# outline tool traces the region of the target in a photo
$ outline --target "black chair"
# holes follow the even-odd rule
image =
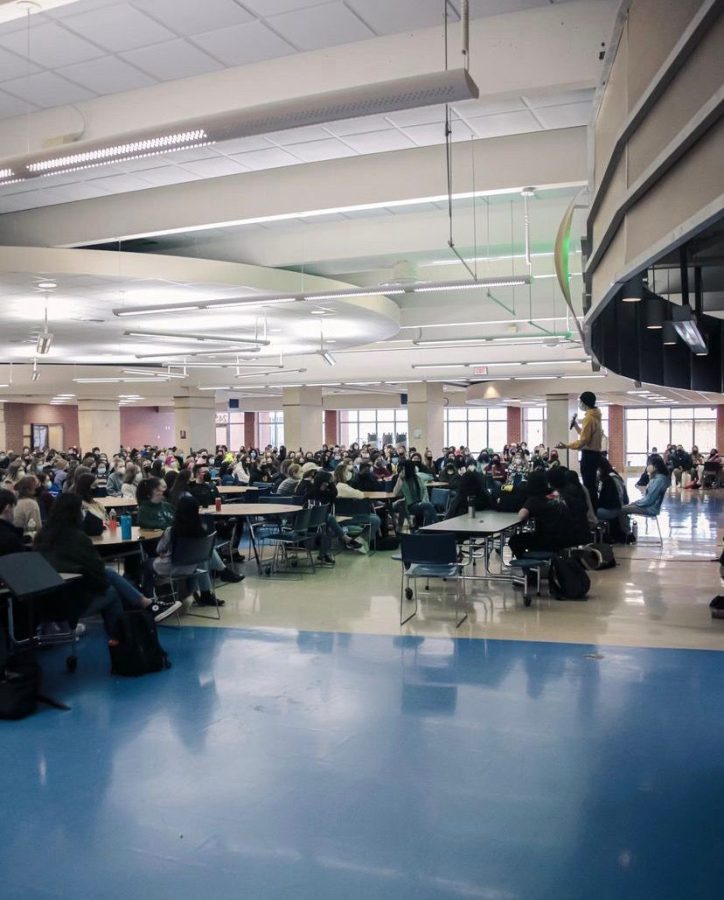
[[[180,593],[181,585],[195,574],[207,573],[211,571],[211,557],[215,547],[216,535],[213,533],[207,536],[196,538],[178,537],[174,543],[171,559],[172,567],[185,568],[195,567],[193,572],[186,574],[179,574],[162,577],[162,583],[169,584],[173,600],[181,600]],[[221,618],[218,601],[215,597],[215,616],[209,616],[198,613],[187,613],[187,615],[203,618]]]
[[[406,534],[400,535],[400,553],[398,558],[402,564],[400,596],[400,626],[406,624],[418,611],[416,580],[424,577],[428,591],[430,578],[454,581],[456,585],[455,628],[459,627],[467,617],[467,612],[458,620],[458,608],[464,592],[463,564],[459,562],[456,540],[454,534]],[[403,619],[403,599],[415,601],[414,611]],[[409,584],[414,581],[414,590]],[[405,588],[405,578],[408,584]]]
[[[371,526],[369,521],[369,517],[373,511],[371,501],[366,499],[350,498],[337,498],[334,505],[335,517],[350,517],[352,521],[348,524],[353,527],[349,532],[351,537],[357,537],[367,531],[367,539],[370,550],[374,549],[371,539]]]
[[[19,552],[0,557],[0,579],[8,589],[8,635],[13,648],[25,648],[63,644],[75,645],[78,640],[73,623],[70,631],[62,631],[56,634],[38,635],[32,632],[27,638],[18,638],[16,634],[14,603],[27,604],[32,629],[35,620],[34,613],[36,600],[66,591],[67,583],[42,555],[36,552]],[[61,602],[58,606],[58,618],[50,617],[45,613],[42,617],[44,621],[63,622],[67,620],[65,604]],[[76,672],[78,659],[74,651],[66,660],[66,666],[69,672]]]

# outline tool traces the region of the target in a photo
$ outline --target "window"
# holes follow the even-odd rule
[[[545,431],[546,411],[544,406],[538,407],[525,407],[523,410],[523,439],[530,449],[540,444],[545,443]]]
[[[261,450],[268,445],[279,448],[284,442],[284,430],[283,411],[277,410],[271,411],[260,411],[257,415],[257,445]]]
[[[625,410],[625,452],[626,466],[643,469],[648,455],[654,447],[662,454],[669,444],[680,444],[688,451],[695,445],[705,454],[716,445],[716,407],[671,407],[658,405],[654,407],[638,407]]]
[[[339,443],[347,447],[354,443],[372,443],[380,447],[388,443],[402,443],[407,444],[408,432],[408,412],[406,408],[385,409],[355,409],[339,411]]]
[[[507,441],[507,409],[503,407],[444,407],[444,446],[469,447],[472,453],[476,455],[486,448],[501,449]]]

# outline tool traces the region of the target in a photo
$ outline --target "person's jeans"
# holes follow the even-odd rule
[[[125,607],[136,609],[143,608],[142,595],[129,581],[112,568],[106,567],[106,575],[110,586],[101,594],[96,595],[83,613],[83,617],[88,617],[97,613],[101,614],[106,632],[109,638],[118,639],[118,621]]]
[[[591,501],[592,507],[596,510],[598,501],[597,480],[597,471],[602,459],[602,454],[597,451],[583,449],[581,452],[580,465],[580,474],[583,485],[587,488]]]

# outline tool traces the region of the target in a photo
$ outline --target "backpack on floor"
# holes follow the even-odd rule
[[[393,551],[399,549],[399,539],[393,532],[384,537],[379,534],[376,539],[375,548],[378,551]]]
[[[574,558],[567,558],[557,555],[552,558],[550,562],[549,579],[549,588],[552,595],[559,600],[585,600],[591,585],[587,572],[580,561]]]
[[[600,555],[601,560],[594,568],[599,571],[616,567],[617,563],[615,557],[612,547],[608,544],[604,543],[591,543],[585,548],[596,551]]]
[[[111,673],[124,676],[138,676],[171,668],[171,662],[159,642],[155,623],[151,614],[144,610],[125,611],[120,617],[118,624],[118,641],[109,641],[109,650],[111,658]]]
[[[22,719],[36,711],[39,696],[41,679],[41,671],[39,666],[29,655],[17,654],[8,657],[4,667],[0,672],[0,719]]]

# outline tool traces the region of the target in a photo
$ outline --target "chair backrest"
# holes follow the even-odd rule
[[[371,510],[370,501],[366,499],[352,498],[337,498],[334,505],[335,511],[335,515],[356,517],[361,516],[369,516]]]
[[[401,534],[400,539],[400,554],[404,564],[419,563],[439,565],[457,563],[457,546],[454,534],[421,534]]]
[[[292,530],[298,534],[302,534],[309,529],[312,515],[312,508],[305,508],[300,510],[295,514],[291,524]]]
[[[253,502],[272,504],[277,504],[298,505],[299,500],[292,496],[269,494],[265,495],[261,495],[255,498]]]
[[[183,566],[198,565],[207,562],[210,558],[214,548],[216,537],[215,533],[207,536],[195,538],[179,537],[174,542],[171,561],[173,566]]]
[[[432,488],[430,492],[430,501],[438,512],[443,513],[447,512],[450,501],[450,490],[445,488]]]
[[[329,514],[329,505],[320,505],[309,508],[310,514],[310,518],[308,527],[311,529],[318,528],[326,524],[327,518]]]
[[[61,576],[45,558],[42,554],[35,552],[19,552],[0,557],[0,579],[17,599],[29,598],[50,591],[64,587],[65,583]]]
[[[273,485],[269,483],[260,482],[262,483],[256,482],[258,483],[252,483],[250,486],[258,489],[260,494],[263,492],[270,493],[272,490]]]

